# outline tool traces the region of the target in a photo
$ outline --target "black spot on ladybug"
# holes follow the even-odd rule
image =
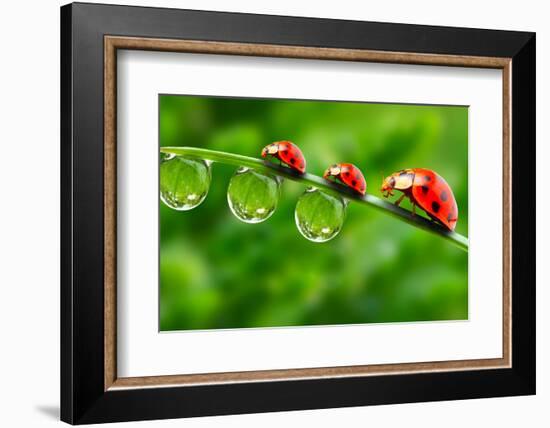
[[[429,189],[429,187],[425,185],[422,185],[421,188],[425,196],[428,193]]]
[[[447,201],[448,197],[448,194],[444,189],[441,193],[440,197],[443,202]]]
[[[290,161],[291,164],[294,165],[296,161],[296,159],[295,158],[291,158]]]
[[[433,201],[432,204],[432,210],[436,213],[438,212],[440,208],[440,204],[436,201]]]
[[[447,221],[451,221],[453,218],[453,217],[452,213],[449,213],[447,217]]]
[[[356,186],[357,185],[357,181],[356,180],[352,180],[352,186]]]
[[[424,178],[426,182],[427,182],[431,181],[431,177],[429,175],[425,175]]]

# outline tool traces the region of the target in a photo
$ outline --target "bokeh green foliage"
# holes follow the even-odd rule
[[[300,235],[294,223],[294,208],[305,187],[299,183],[283,181],[277,210],[267,221],[257,224],[244,224],[232,215],[227,204],[227,187],[236,167],[215,163],[212,167],[212,183],[206,201],[190,212],[177,212],[160,203],[160,330],[229,328],[467,319],[468,314],[468,254],[442,239],[362,205],[350,202],[342,232],[333,240],[323,244],[309,242]],[[265,144],[280,140],[291,140],[301,148],[307,160],[307,171],[320,176],[327,166],[336,162],[352,162],[363,171],[368,185],[367,192],[378,195],[382,177],[403,168],[422,167],[434,170],[444,177],[453,189],[459,208],[458,233],[468,235],[468,109],[461,107],[226,98],[161,95],[160,100],[160,146],[194,146],[258,157]],[[401,206],[411,208],[407,200]]]

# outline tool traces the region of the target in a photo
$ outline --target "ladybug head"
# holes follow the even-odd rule
[[[392,175],[383,179],[382,185],[380,190],[383,194],[384,197],[393,196],[393,190],[395,186],[396,181],[394,176]]]
[[[275,155],[278,151],[278,144],[276,143],[271,143],[263,148],[261,154],[261,156],[265,158],[266,156],[271,155]]]
[[[327,168],[324,173],[323,176],[325,179],[331,176],[337,176],[340,174],[341,170],[341,169],[340,165],[336,164],[334,164]]]

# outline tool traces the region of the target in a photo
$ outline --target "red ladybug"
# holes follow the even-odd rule
[[[301,173],[305,173],[306,167],[306,161],[300,149],[296,145],[289,141],[278,141],[270,144],[263,148],[261,155],[265,158],[271,157],[277,159],[289,167]]]
[[[411,169],[405,169],[397,172],[384,179],[382,184],[381,191],[386,198],[393,194],[394,189],[404,193],[394,204],[399,205],[405,196],[409,198],[413,207],[413,215],[417,205],[425,211],[429,217],[438,222],[450,230],[454,231],[458,218],[458,209],[454,195],[450,187],[442,177],[430,169],[415,168]]]
[[[348,186],[362,195],[365,195],[367,186],[366,181],[361,171],[354,165],[350,163],[341,163],[332,165],[324,172],[323,177],[328,180],[332,178],[336,181]]]

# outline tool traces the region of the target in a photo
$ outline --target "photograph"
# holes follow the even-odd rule
[[[73,3],[61,6],[57,11],[53,73],[59,90],[52,96],[21,98],[20,87],[52,87],[19,71],[12,110],[23,119],[6,147],[16,147],[24,132],[38,130],[38,147],[27,160],[57,173],[55,198],[35,191],[37,198],[58,202],[59,294],[43,288],[35,303],[59,311],[55,326],[46,328],[58,339],[55,374],[44,362],[30,374],[34,379],[53,372],[58,379],[59,419],[70,424],[150,421],[231,415],[229,422],[247,413],[252,425],[322,425],[331,414],[314,409],[337,409],[333,421],[368,420],[385,424],[389,407],[397,423],[425,422],[426,408],[439,422],[457,401],[458,424],[468,424],[466,406],[477,406],[511,427],[539,410],[537,358],[537,244],[541,243],[535,220],[547,200],[538,193],[536,140],[537,70],[538,21],[519,7],[497,14],[494,7],[452,9],[377,5],[388,11],[314,7],[292,4],[275,8],[167,6],[154,1],[147,5]],[[58,100],[60,108],[40,108],[59,134],[60,150],[49,149],[41,112],[34,127],[28,127],[27,101]],[[18,238],[12,252],[25,253],[28,273],[28,243],[19,236],[24,228],[11,227]],[[487,398],[525,396],[520,407]],[[24,321],[18,299],[7,299],[16,310],[8,319]],[[34,415],[52,413],[51,401],[42,400]],[[33,49],[33,62],[43,64],[47,50]],[[35,70],[27,61],[15,62],[17,70]],[[35,210],[19,209],[20,217],[37,216]],[[299,423],[300,413],[322,418]],[[44,175],[25,190],[45,185]],[[355,415],[341,419],[346,406]],[[11,180],[27,176],[13,170]],[[45,147],[55,161],[40,154]],[[47,295],[60,300],[45,305]],[[36,274],[43,277],[39,256]],[[30,414],[19,407],[13,415]]]
[[[447,237],[468,239],[468,106],[455,105],[423,105],[292,99],[275,99],[159,94],[159,331],[172,331],[468,320],[468,250]]]

